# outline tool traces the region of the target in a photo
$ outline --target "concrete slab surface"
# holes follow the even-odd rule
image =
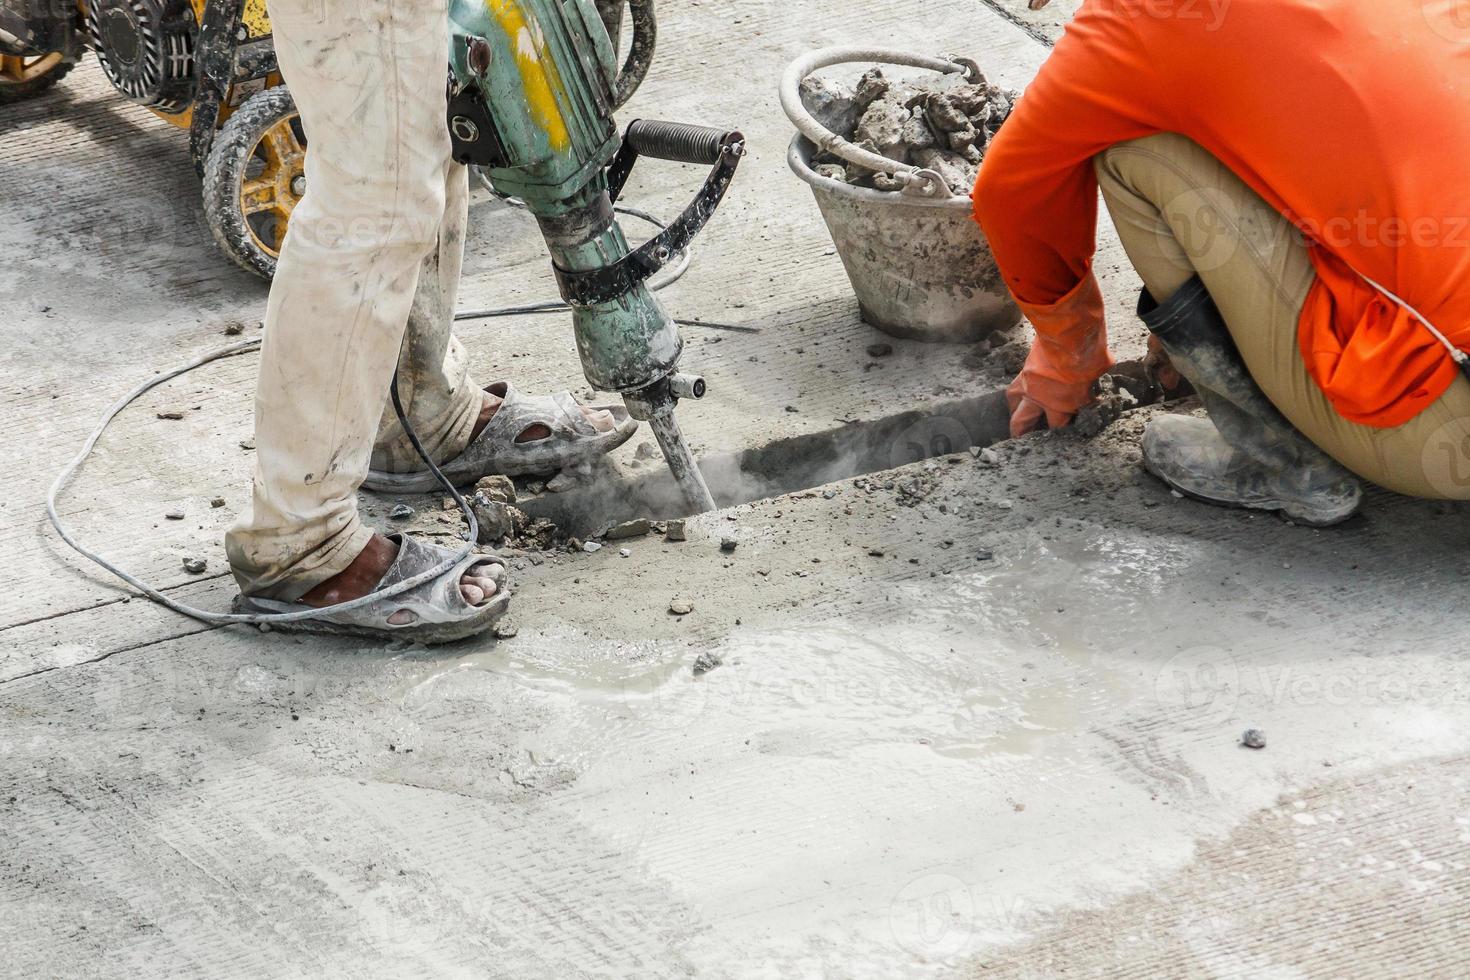
[[[223,343],[226,324],[259,320],[265,289],[211,251],[181,135],[110,94],[94,65],[81,68],[51,98],[0,111],[0,169],[5,439],[13,463],[0,471],[0,540],[10,560],[0,624],[0,975],[661,977],[1464,976],[1470,827],[1470,677],[1457,613],[1470,569],[1464,508],[1372,494],[1364,517],[1330,532],[1177,500],[1140,470],[1136,444],[1150,409],[1130,414],[1093,441],[1057,433],[900,467],[912,446],[950,445],[990,424],[1002,372],[957,350],[903,342],[879,362],[806,188],[787,173],[775,82],[786,61],[814,45],[881,42],[920,51],[973,51],[994,78],[1024,86],[1071,8],[1059,1],[1040,19],[1012,0],[911,0],[862,8],[829,0],[662,3],[663,53],[634,113],[742,126],[753,156],[669,303],[676,313],[759,332],[690,328],[691,358],[714,387],[682,420],[707,458],[837,444],[835,433],[862,427],[893,443],[864,450],[868,475],[805,487],[694,519],[682,544],[652,534],[588,553],[515,553],[516,635],[438,651],[207,628],[135,598],[67,552],[41,518],[44,488],[107,403],[149,373]],[[252,358],[241,356],[164,388],[122,418],[63,507],[84,538],[189,602],[223,609],[233,591],[218,543],[248,487]],[[463,295],[467,306],[522,302],[554,292],[541,247],[520,215],[480,200]],[[567,324],[554,315],[465,325],[481,377],[512,376],[525,387],[583,389]],[[1106,233],[1099,261],[1122,354],[1142,347],[1128,312],[1137,283]],[[657,165],[639,175],[631,199],[661,214],[683,205],[700,175]],[[453,535],[458,521],[419,502],[416,526]],[[1239,746],[1245,727],[1267,731],[1265,750]],[[205,576],[183,574],[182,557],[208,557]],[[393,502],[367,499],[376,520]]]

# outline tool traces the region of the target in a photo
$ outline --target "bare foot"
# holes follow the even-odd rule
[[[478,438],[503,403],[503,398],[489,391],[484,391],[481,411],[471,435],[471,441]],[[612,432],[616,425],[615,417],[609,412],[596,410],[584,405],[579,407],[584,417],[600,433]],[[552,434],[545,425],[538,423],[530,426],[515,438],[517,443],[525,443],[547,438]]]
[[[300,603],[316,608],[347,602],[367,595],[373,591],[397,556],[398,545],[383,535],[374,535],[370,542],[347,569],[316,587],[301,598]],[[470,606],[482,606],[497,592],[496,582],[489,576],[498,565],[479,565],[467,572],[460,582],[461,594]],[[412,612],[401,610],[389,617],[389,623],[396,626],[411,625],[415,619]]]

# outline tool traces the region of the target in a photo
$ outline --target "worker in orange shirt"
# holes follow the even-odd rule
[[[1281,511],[1296,521],[1324,527],[1349,518],[1362,503],[1361,478],[1413,496],[1470,500],[1470,382],[1462,371],[1470,338],[1470,95],[1470,27],[1451,0],[1087,0],[992,145],[974,193],[975,210],[1012,292],[1037,330],[1025,368],[1010,389],[1012,434],[1065,425],[1089,399],[1092,383],[1111,366],[1099,287],[1091,271],[1099,189],[1144,287],[1138,312],[1175,368],[1195,385],[1210,418],[1159,415],[1146,428],[1142,449],[1148,470],[1186,495],[1223,505]]]

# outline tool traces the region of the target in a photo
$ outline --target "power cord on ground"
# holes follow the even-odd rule
[[[272,624],[296,622],[352,611],[405,593],[444,575],[472,553],[478,536],[478,523],[471,506],[426,451],[402,408],[396,371],[389,394],[396,414],[413,447],[442,487],[452,496],[467,521],[466,543],[455,555],[430,570],[387,588],[348,602],[291,613],[254,614],[213,612],[178,602],[79,542],[61,519],[57,507],[58,496],[84,464],[113,420],[137,399],[158,386],[208,364],[259,349],[262,339],[251,339],[212,351],[143,382],[113,404],[76,454],[53,481],[46,498],[47,516],[66,545],[161,605],[183,615],[213,625],[255,625],[266,629]],[[566,304],[558,300],[513,307],[456,312],[455,320],[549,312],[566,308]],[[651,287],[658,291],[676,282],[688,268],[690,259],[687,250],[671,269],[671,274]],[[619,206],[617,211],[665,227],[662,221],[638,209]],[[520,203],[512,199],[506,199],[515,207]]]

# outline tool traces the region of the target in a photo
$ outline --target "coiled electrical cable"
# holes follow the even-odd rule
[[[188,617],[213,625],[254,625],[268,628],[271,624],[297,622],[350,611],[408,592],[445,574],[472,553],[478,536],[478,523],[471,506],[426,451],[406,415],[400,399],[396,371],[389,394],[398,419],[418,455],[464,514],[468,527],[465,545],[454,555],[432,569],[390,587],[344,603],[290,613],[218,613],[179,602],[80,542],[59,516],[57,498],[89,458],[110,424],[130,405],[152,389],[210,363],[260,349],[261,339],[250,339],[218,349],[148,379],[114,402],[79,450],[53,481],[46,496],[47,517],[61,538],[72,549],[159,604]],[[549,312],[567,308],[559,299],[513,307],[456,312],[455,320]],[[671,270],[671,274],[650,288],[663,289],[677,281],[689,267],[687,250]],[[619,206],[617,211],[665,227],[658,219],[635,208]],[[518,201],[507,199],[514,206],[525,207]]]

